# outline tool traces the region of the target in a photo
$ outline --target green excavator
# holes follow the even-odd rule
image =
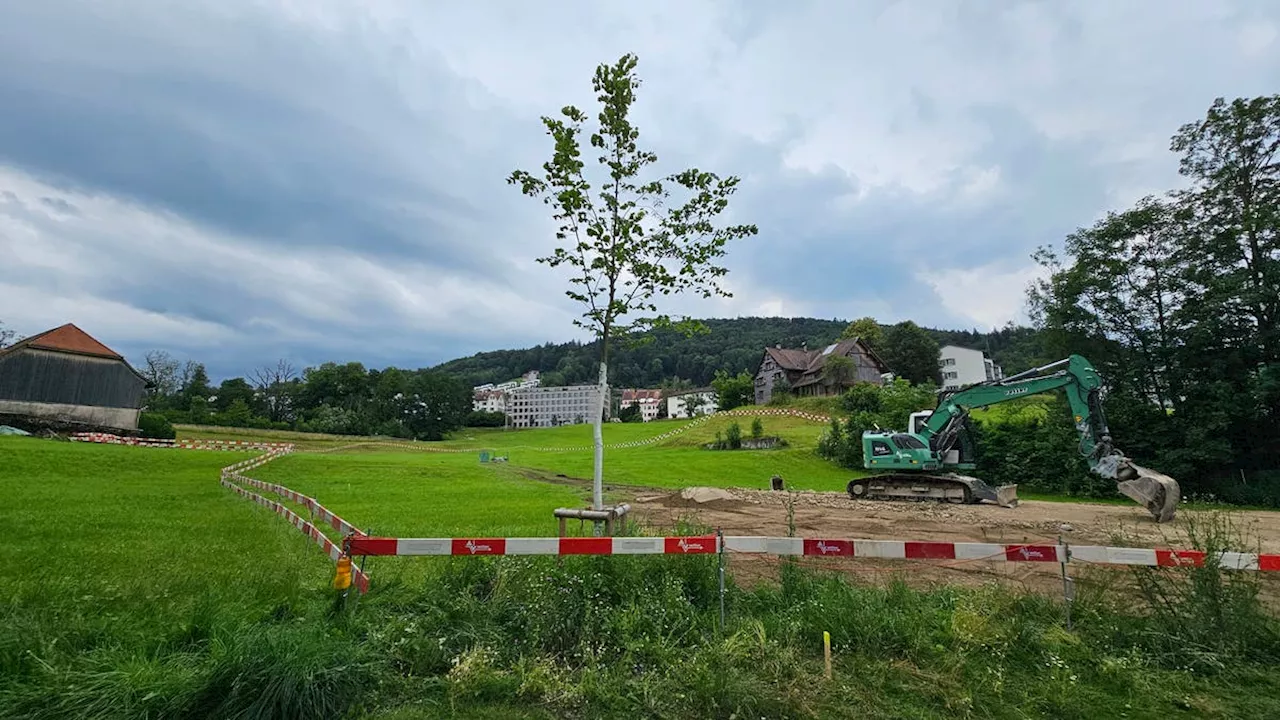
[[[1117,490],[1145,507],[1159,523],[1173,519],[1181,493],[1177,481],[1161,473],[1136,465],[1114,446],[1102,411],[1100,375],[1084,357],[1074,356],[1006,378],[979,383],[956,391],[942,391],[935,410],[911,414],[908,432],[864,431],[862,438],[864,467],[878,473],[849,481],[847,491],[854,499],[930,498],[960,503],[992,502],[1005,507],[1017,506],[1016,485],[993,487],[979,479],[954,472],[974,469],[974,445],[967,430],[970,410],[1061,388],[1065,391],[1080,438],[1079,450],[1093,473],[1117,481]]]

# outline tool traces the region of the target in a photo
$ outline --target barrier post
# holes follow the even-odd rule
[[[1062,550],[1063,555],[1060,559],[1061,574],[1063,582],[1063,588],[1066,620],[1066,624],[1068,631],[1072,631],[1072,621],[1071,608],[1074,597],[1074,581],[1068,576],[1067,569],[1067,564],[1070,554],[1070,549],[1059,534],[1058,539],[1058,543]]]
[[[719,586],[719,627],[722,634],[725,630],[725,553],[722,529],[717,529],[718,578]]]

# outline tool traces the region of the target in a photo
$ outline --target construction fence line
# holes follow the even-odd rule
[[[265,452],[222,468],[221,485],[281,516],[317,544],[334,563],[345,557],[383,556],[686,555],[725,554],[932,561],[1077,563],[1174,568],[1205,566],[1210,558],[1204,551],[1166,548],[1142,548],[1057,544],[1009,544],[897,540],[708,535],[648,537],[483,537],[405,538],[372,536],[330,511],[314,499],[284,486],[248,477],[242,474],[293,452],[294,445],[286,443],[242,443],[235,448]],[[1214,558],[1222,569],[1269,572],[1280,571],[1280,554],[1250,553],[1226,551]],[[314,524],[280,503],[247,489],[244,485],[271,493],[303,507],[344,537],[336,543]],[[72,439],[88,442],[153,446],[103,433],[84,433]],[[218,449],[230,441],[191,441],[163,446],[184,449]],[[352,581],[359,592],[367,593],[371,581],[362,569],[352,567]]]

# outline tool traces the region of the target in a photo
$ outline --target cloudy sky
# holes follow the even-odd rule
[[[1214,98],[1274,93],[1280,76],[1280,4],[1264,1],[832,0],[606,3],[581,0],[438,2],[375,0],[114,0],[106,2],[0,2],[0,323],[27,334],[72,321],[133,359],[154,347],[206,361],[216,379],[286,357],[301,365],[331,360],[419,367],[478,351],[579,337],[560,274],[532,261],[555,243],[544,207],[504,182],[513,168],[537,169],[550,152],[538,118],[570,103],[592,110],[590,77],[595,65],[635,51],[643,81],[635,119],[664,171],[693,166],[743,178],[728,220],[757,223],[760,234],[730,249],[729,300],[680,299],[669,309],[704,317],[768,315],[910,319],[933,326],[984,328],[1023,318],[1023,287],[1036,271],[1029,254],[1107,211],[1179,184],[1168,138],[1180,124],[1200,118]]]

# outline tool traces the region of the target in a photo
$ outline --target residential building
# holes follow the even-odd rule
[[[544,387],[540,386],[524,386],[508,391],[506,406],[509,426],[518,428],[545,427],[590,422],[600,402],[600,390],[598,384]],[[604,410],[607,416],[609,409],[607,403]]]
[[[661,390],[655,389],[623,389],[618,409],[624,409],[635,405],[639,405],[642,422],[648,422],[657,418],[663,399]]]
[[[838,395],[856,382],[883,384],[885,375],[891,371],[882,359],[858,338],[836,342],[820,350],[796,349],[784,349],[779,345],[765,349],[761,363],[755,377],[755,404],[768,404],[776,388],[783,387],[800,396],[819,396]],[[828,360],[834,357],[845,357],[852,361],[851,371],[845,375],[828,372]]]
[[[473,410],[479,412],[502,413],[506,412],[507,398],[506,392],[494,389],[475,392],[473,400]]]
[[[674,419],[684,419],[714,413],[718,406],[718,397],[713,388],[701,388],[697,389],[674,391],[669,392],[665,398],[667,405],[667,417]]]
[[[957,390],[973,384],[1003,379],[1003,371],[980,351],[953,345],[946,345],[940,348],[938,362],[943,390]]]
[[[0,351],[0,424],[54,427],[134,433],[138,428],[138,419],[148,381],[120,355],[72,324],[63,325],[24,339]]]
[[[529,370],[518,379],[497,384],[489,383],[473,387],[473,410],[479,412],[505,412],[509,399],[508,394],[513,390],[520,388],[538,387],[540,383],[539,370]]]

